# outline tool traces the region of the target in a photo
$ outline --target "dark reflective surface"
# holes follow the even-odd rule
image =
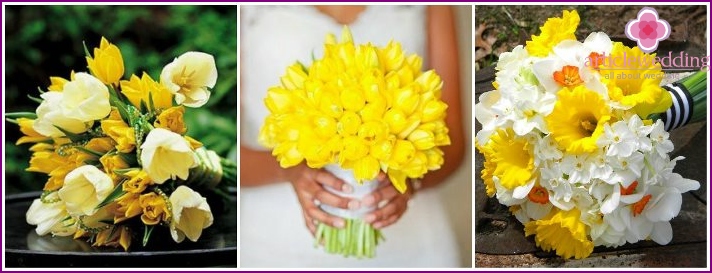
[[[33,200],[39,196],[39,192],[5,196],[5,231],[4,238],[6,267],[195,267],[216,266],[237,267],[237,227],[236,198],[232,198],[228,204],[210,204],[214,219],[213,225],[204,230],[197,243],[186,240],[179,244],[175,243],[165,228],[155,229],[148,246],[144,248],[138,242],[134,241],[129,252],[125,252],[120,248],[93,247],[82,239],[75,240],[70,237],[37,236],[33,226],[27,224],[25,217],[26,212]],[[206,197],[210,200],[217,197]],[[231,191],[234,197],[236,191]]]

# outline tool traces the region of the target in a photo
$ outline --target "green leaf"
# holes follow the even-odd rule
[[[80,142],[85,139],[85,136],[81,134],[75,134],[68,131],[58,126],[54,125],[54,127],[61,131],[68,138],[73,142]]]
[[[32,112],[14,112],[12,113],[7,113],[5,114],[6,118],[11,118],[13,119],[22,118],[37,119],[37,117],[36,113]]]
[[[82,41],[83,49],[85,53],[86,57],[91,57],[90,51],[88,49],[86,45],[85,41]]]
[[[154,226],[152,226],[144,225],[144,234],[143,238],[142,243],[144,247],[147,246],[148,241],[154,228]]]
[[[93,155],[98,157],[102,157],[104,154],[98,152],[87,148],[85,147],[79,146],[74,147],[78,150],[90,155]]]
[[[125,193],[122,188],[123,181],[118,184],[110,194],[98,205],[97,205],[96,209],[99,209],[107,205],[112,202],[116,199],[120,197]]]
[[[40,104],[44,101],[42,99],[38,98],[28,95],[28,98],[33,101],[37,103],[41,103]]]

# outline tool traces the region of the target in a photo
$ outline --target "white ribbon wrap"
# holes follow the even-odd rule
[[[378,181],[375,179],[362,181],[362,183],[358,183],[355,178],[352,170],[343,169],[338,164],[329,164],[323,168],[342,180],[353,188],[353,193],[348,194],[341,191],[326,187],[328,191],[339,196],[360,200],[367,195],[375,191],[378,187]],[[354,210],[344,209],[322,204],[320,206],[322,210],[332,215],[348,219],[361,219],[366,214],[375,210],[377,206],[364,207]]]

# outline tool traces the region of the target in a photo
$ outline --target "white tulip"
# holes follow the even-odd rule
[[[143,168],[154,183],[161,184],[170,179],[174,179],[177,177],[184,180],[188,178],[189,174],[189,169],[196,166],[196,162],[195,155],[188,142],[181,135],[162,128],[157,128],[150,131],[141,147],[141,159]]]
[[[107,86],[103,84],[100,80],[89,74],[85,73],[76,73],[73,80],[65,84],[62,93],[61,107],[65,116],[86,122],[102,119],[110,114],[111,108],[109,100],[109,92]]]
[[[213,216],[209,206],[205,198],[198,193],[185,186],[179,186],[171,195],[169,199],[171,203],[173,216],[170,226],[171,235],[174,240],[179,243],[183,241],[186,237],[191,241],[196,242],[202,234],[202,230],[212,225],[213,221]]]
[[[68,132],[75,134],[79,134],[88,130],[91,126],[91,122],[87,123],[75,118],[71,118],[65,115],[60,106],[64,96],[62,92],[54,92],[50,91],[40,95],[43,100],[36,110],[37,118],[33,125],[33,129],[44,136],[51,137],[61,137],[66,135],[58,127]]]
[[[201,52],[186,52],[164,67],[161,73],[161,83],[165,86],[174,94],[176,103],[190,107],[199,107],[205,104],[208,100],[210,96],[210,92],[207,88],[213,88],[217,80],[217,70],[213,56],[209,54]]]
[[[96,208],[112,191],[114,186],[113,181],[108,175],[92,165],[84,165],[73,170],[66,175],[64,184],[58,192],[59,198],[65,202],[66,208],[70,215],[76,216],[87,215],[92,215],[96,212]]]
[[[35,199],[32,203],[26,214],[26,220],[28,224],[37,225],[35,230],[37,234],[41,236],[49,233],[60,236],[68,236],[75,233],[77,228],[76,222],[74,218],[70,217],[65,207],[65,203],[61,200],[53,202],[44,202],[40,199]],[[45,197],[46,200],[58,199],[58,193],[54,192]]]

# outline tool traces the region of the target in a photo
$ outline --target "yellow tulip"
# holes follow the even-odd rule
[[[353,112],[349,111],[345,111],[337,124],[337,129],[338,133],[344,136],[356,134],[358,130],[361,125],[361,119],[359,115]]]
[[[361,117],[364,122],[376,121],[380,121],[382,120],[387,109],[386,101],[383,98],[378,100],[374,100],[366,104],[360,112]]]
[[[371,156],[367,156],[355,161],[353,166],[354,176],[358,181],[368,180],[373,179],[377,176],[380,170],[380,166],[379,161],[375,158]]]
[[[365,105],[366,102],[363,93],[359,90],[355,88],[346,88],[341,91],[340,97],[342,106],[346,110],[356,112],[360,111]]]
[[[441,94],[441,91],[443,83],[439,75],[433,70],[429,70],[419,76],[416,80],[423,88],[423,91],[427,92],[431,92],[435,93],[436,97],[439,98]]]
[[[444,163],[443,151],[439,148],[436,147],[434,148],[423,151],[425,154],[427,158],[427,166],[428,170],[432,170],[431,171],[440,169],[440,168]]]
[[[420,129],[416,129],[409,135],[407,139],[413,143],[414,147],[418,150],[426,150],[435,147],[435,141],[434,134],[430,131]]]
[[[62,91],[64,88],[64,84],[65,84],[70,81],[61,77],[54,76],[50,76],[50,86],[48,86],[48,90],[51,91]],[[72,71],[70,77],[70,79],[74,80],[74,71]]]
[[[287,113],[293,111],[295,106],[294,99],[295,99],[292,94],[292,91],[279,87],[273,87],[268,90],[266,98],[264,99],[265,105],[270,112],[277,114],[282,114]]]
[[[448,106],[444,102],[437,100],[432,100],[425,103],[422,111],[423,115],[422,116],[422,122],[424,123],[444,119],[446,114],[446,110]]]
[[[16,145],[27,143],[35,143],[45,141],[49,139],[49,138],[41,134],[34,130],[33,126],[35,121],[34,119],[22,118],[18,118],[17,121],[21,131],[24,135],[17,140]]]
[[[108,118],[101,120],[101,127],[104,133],[110,137],[117,143],[116,148],[119,152],[126,153],[132,152],[136,145],[134,128],[130,127],[122,120],[120,115],[117,110],[113,109],[110,114]]]
[[[286,75],[280,78],[282,84],[287,90],[291,90],[303,88],[304,82],[308,76],[302,68],[301,64],[296,63],[288,67],[286,71]]]
[[[388,135],[388,126],[384,122],[380,121],[371,121],[369,122],[365,122],[359,129],[357,133],[358,137],[360,137],[366,144],[370,146],[377,142],[382,141],[386,139]]]
[[[342,162],[347,160],[354,161],[362,158],[368,154],[369,148],[364,140],[358,137],[354,136],[350,136],[343,138],[343,148],[340,154],[339,160]]]
[[[395,141],[395,137],[391,136],[389,138],[384,140],[378,141],[370,147],[369,154],[381,162],[386,162],[390,159],[391,155],[394,145]]]
[[[422,177],[428,170],[428,159],[424,152],[418,151],[413,156],[411,160],[405,164],[401,170],[406,173],[407,177],[415,178]]]
[[[385,72],[387,72],[399,69],[402,67],[405,61],[405,56],[400,43],[391,40],[382,50],[379,50],[380,61]]]
[[[210,207],[205,198],[198,193],[185,186],[179,186],[171,195],[169,199],[171,203],[172,213],[173,218],[170,224],[170,230],[172,238],[179,243],[183,241],[186,237],[191,241],[196,242],[202,234],[202,230],[212,225],[213,221],[213,216]]]
[[[105,84],[117,84],[124,73],[124,66],[122,56],[119,48],[115,45],[110,43],[106,38],[102,37],[99,48],[94,48],[94,57],[86,57],[89,68],[93,75],[101,80]]]
[[[163,128],[171,131],[178,134],[182,135],[186,133],[187,129],[184,122],[183,116],[185,111],[184,107],[180,106],[175,107],[167,108],[160,113],[154,122],[154,126],[157,128]]]
[[[130,101],[132,105],[140,109],[142,103],[151,110],[156,109],[166,109],[173,106],[173,95],[167,88],[154,80],[148,74],[144,72],[140,78],[133,74],[128,81],[124,80],[120,81],[121,89],[121,93]],[[151,108],[151,100],[153,104],[153,108]]]
[[[120,181],[122,177],[113,171],[123,169],[131,167],[122,159],[121,155],[116,154],[106,153],[100,159],[101,164],[104,168],[104,170],[112,179],[116,183]]]
[[[408,116],[412,114],[415,110],[418,105],[420,98],[418,94],[413,87],[415,86],[410,86],[396,91],[394,95],[394,103],[393,101],[394,108],[400,109],[404,114]]]
[[[168,222],[171,217],[171,213],[169,207],[164,198],[151,191],[150,193],[140,195],[139,199],[139,203],[143,211],[141,215],[141,219],[144,224],[149,225],[155,225],[161,222]]]
[[[416,152],[416,149],[412,142],[404,140],[396,140],[395,144],[392,151],[391,157],[388,164],[390,166],[398,168],[403,165],[410,161]]]
[[[142,213],[143,210],[140,204],[139,199],[140,195],[137,193],[127,192],[120,197],[116,199],[117,207],[114,217],[114,223],[118,223],[123,221],[134,217]]]

